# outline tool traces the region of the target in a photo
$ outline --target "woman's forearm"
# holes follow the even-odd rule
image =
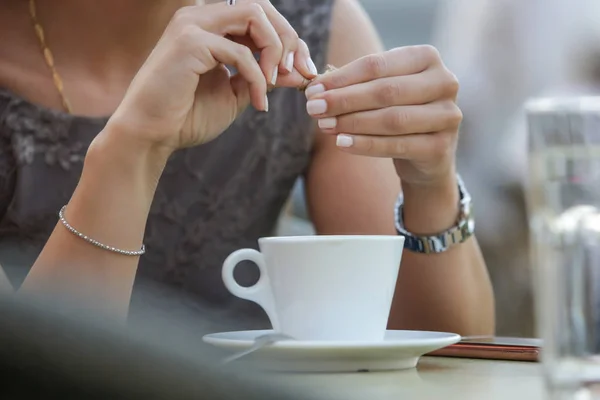
[[[439,254],[419,254],[405,251],[393,308],[390,320],[391,327],[402,327],[406,329],[425,329],[449,331],[467,335],[491,334],[494,330],[494,306],[493,293],[487,270],[476,240],[473,236],[465,242]],[[443,185],[433,188],[416,188],[404,185],[405,202],[404,207],[405,223],[408,230],[417,234],[429,234],[446,230],[456,224],[459,196],[455,179],[450,178],[447,185]]]
[[[170,153],[131,138],[110,124],[94,141],[88,151],[80,181],[67,207],[65,214],[66,220],[78,231],[104,244],[125,250],[137,250],[141,248],[147,218],[158,181]],[[126,317],[139,257],[116,254],[94,246],[71,233],[59,222],[20,290],[20,295],[51,295],[52,299],[79,307]]]

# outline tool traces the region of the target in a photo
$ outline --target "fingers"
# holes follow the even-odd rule
[[[445,68],[436,49],[430,46],[411,46],[365,57],[317,77],[306,90],[308,114],[317,119],[319,127],[326,133],[335,134],[338,148],[351,154],[407,160],[412,168],[422,169],[424,165],[448,165],[454,154],[462,115],[455,103],[458,87],[457,78]]]
[[[307,112],[311,115],[319,118],[342,115],[359,111],[376,109],[391,106],[416,105],[425,104],[444,97],[445,86],[440,84],[439,75],[427,72],[418,75],[402,76],[381,79],[370,82],[357,84],[346,87],[326,91],[323,84],[312,85],[307,89],[306,93],[309,98],[307,105]]]
[[[345,134],[341,134],[337,136],[336,141],[337,146],[342,150],[349,153],[374,157],[380,157],[400,159],[409,159],[414,161],[423,160],[428,160],[434,158],[439,160],[449,156],[454,152],[456,145],[456,134],[450,131],[437,132],[439,133],[396,136],[349,135]]]
[[[243,0],[234,7],[227,6],[222,3],[211,5],[217,12],[208,19],[206,12],[201,18],[205,28],[222,35],[230,35],[242,38],[248,34],[261,52],[261,60],[266,57],[266,63],[270,68],[267,79],[272,85],[276,80],[277,72],[289,73],[293,71],[297,56],[297,52],[301,45],[298,35],[291,25],[268,0]],[[249,26],[239,23],[245,19],[254,19],[257,24],[264,24],[264,17],[258,15],[258,10],[263,14],[274,32],[278,41],[277,47],[262,47],[259,42],[265,29],[257,30],[256,34],[248,30]],[[311,78],[317,74],[310,74],[304,67],[300,72]],[[197,7],[204,10],[195,12],[204,12],[206,7]],[[301,57],[301,61],[306,64],[306,60]],[[270,46],[274,46],[270,41]]]
[[[280,37],[266,13],[262,5],[255,2],[241,3],[233,7],[219,4],[203,7],[193,7],[190,11],[195,21],[201,28],[220,36],[250,37],[254,45],[260,52],[259,64],[267,81],[272,84],[276,82],[279,68],[283,55],[283,45]],[[209,7],[214,12],[205,12]]]
[[[296,54],[294,67],[292,73],[279,73],[277,78],[276,87],[293,87],[291,88],[305,87],[308,82],[315,76],[317,75],[317,69],[311,58],[307,45],[299,38],[299,49]],[[254,51],[258,51],[250,38],[232,38],[235,42],[246,46]],[[300,48],[304,48],[301,51]]]
[[[306,78],[311,79],[317,76],[318,72],[311,58],[308,47],[304,41],[299,38],[297,33],[291,25],[268,0],[246,0],[250,2],[254,2],[262,7],[269,20],[282,43],[282,56],[279,65],[279,71],[284,75],[294,72],[295,69]]]
[[[318,75],[318,71],[316,66],[311,57],[309,49],[307,45],[303,40],[299,39],[298,42],[298,48],[296,54],[294,67],[299,73],[310,80]]]
[[[254,1],[263,8],[270,22],[280,38],[282,45],[282,56],[279,63],[280,70],[286,73],[289,73],[293,71],[296,55],[299,43],[299,39],[298,35],[286,18],[282,16],[276,8],[271,4],[269,0],[245,0],[248,1]]]
[[[294,67],[292,73],[279,74],[276,86],[279,87],[284,87],[297,88],[306,86],[307,82],[313,77],[317,75],[317,69],[310,56],[310,53],[308,47],[305,42],[299,39],[299,46],[296,54]]]
[[[213,57],[216,63],[221,63],[234,66],[238,70],[239,74],[247,83],[251,102],[256,109],[261,110],[268,111],[267,86],[263,73],[252,52],[249,48],[226,39],[226,38],[205,32],[201,32],[198,36],[199,43],[204,43],[209,50],[211,57]],[[237,89],[244,88],[238,84]]]
[[[396,76],[417,74],[426,70],[432,66],[441,64],[441,59],[437,50],[433,46],[426,45],[422,46],[410,46],[393,49],[383,53],[375,54],[363,57],[348,64],[336,70],[318,77],[312,85],[322,84],[329,90],[371,81],[377,79]]]
[[[289,23],[268,0],[243,0],[234,7],[227,6],[223,3],[214,4],[207,6],[198,6],[186,7],[177,12],[175,18],[175,25],[182,26],[194,24],[202,29],[218,36],[230,38],[234,41],[244,45],[252,51],[260,51],[259,64],[266,82],[271,85],[277,85],[279,75],[293,75],[284,81],[284,86],[297,86],[306,78],[310,79],[316,76],[316,69],[312,61],[306,44],[298,38],[297,34]],[[256,82],[251,82],[250,91],[253,105],[257,103]],[[237,48],[241,53],[240,58],[247,59],[247,51]],[[261,100],[261,104],[265,105],[265,100]],[[217,61],[227,63],[224,59]],[[301,79],[297,74],[303,75]]]
[[[442,101],[420,106],[415,105],[390,107],[379,109],[348,114],[337,117],[329,117],[317,120],[319,127],[327,133],[361,134],[367,132],[375,136],[398,135],[403,135],[419,133],[425,133],[441,131],[450,128],[458,128],[462,119],[462,114],[456,104],[451,101]]]

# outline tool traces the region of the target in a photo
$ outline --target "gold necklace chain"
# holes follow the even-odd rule
[[[65,110],[70,114],[72,113],[71,105],[64,92],[64,87],[63,82],[55,67],[53,55],[46,43],[44,31],[37,17],[37,13],[35,0],[29,0],[29,10],[36,35],[38,38],[43,54],[45,61],[51,72],[54,84],[61,98],[62,104]]]

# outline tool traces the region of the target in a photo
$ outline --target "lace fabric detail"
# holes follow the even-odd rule
[[[146,278],[185,290],[199,302],[224,311],[229,315],[263,315],[256,305],[235,298],[227,292],[221,281],[220,269],[223,261],[233,251],[242,247],[257,247],[257,238],[273,234],[281,210],[296,180],[309,166],[313,136],[314,124],[305,111],[306,101],[303,94],[294,89],[279,89],[269,93],[271,108],[269,114],[247,109],[230,128],[214,141],[200,147],[182,150],[174,154],[165,168],[152,205],[145,236],[147,252],[140,260],[138,285]],[[58,220],[57,211],[69,200],[81,173],[86,150],[93,139],[106,123],[108,118],[84,118],[42,108],[0,88],[0,242],[18,242],[20,250],[37,256]],[[274,4],[290,22],[310,47],[314,61],[321,71],[324,67],[332,0],[275,0]],[[254,271],[247,271],[239,278],[242,282],[254,279]],[[0,265],[4,255],[0,252]]]

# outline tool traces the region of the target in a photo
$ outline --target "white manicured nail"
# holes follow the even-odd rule
[[[307,103],[306,108],[309,115],[318,115],[326,113],[327,109],[327,104],[325,100],[321,99],[317,99],[315,100],[309,100]]]
[[[318,71],[312,59],[310,58],[308,58],[307,62],[307,66],[310,72],[314,75],[318,75]]]
[[[287,56],[286,55],[285,67],[288,72],[292,72],[293,71],[295,55],[294,56],[294,52],[289,52]]]
[[[325,88],[323,84],[315,84],[317,85],[313,85],[306,88],[305,93],[306,97],[309,98],[317,94],[325,92]]]
[[[276,85],[277,80],[278,76],[278,66],[275,66],[274,70],[273,71],[271,79],[271,83],[272,85]]]
[[[343,134],[339,134],[341,135],[338,135],[336,141],[336,145],[339,147],[351,147],[353,144],[353,137],[348,135]]]
[[[265,95],[265,106],[264,111],[267,112],[269,111],[269,100],[267,95]]]
[[[328,117],[330,118],[323,118],[318,120],[318,126],[322,129],[332,129],[336,127],[337,123],[337,118],[333,117]]]

